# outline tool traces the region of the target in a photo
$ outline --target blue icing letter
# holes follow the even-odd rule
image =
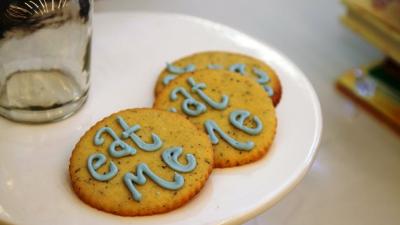
[[[212,143],[213,144],[218,144],[219,140],[216,135],[215,132],[219,133],[220,136],[229,144],[238,150],[249,151],[254,148],[254,143],[250,141],[245,142],[241,142],[237,141],[231,137],[221,130],[219,126],[212,120],[207,120],[204,124],[206,131],[207,132]]]
[[[194,64],[190,64],[185,67],[181,68],[183,67],[178,67],[173,65],[169,63],[167,63],[167,68],[168,72],[179,75],[180,74],[191,72],[195,71],[196,70],[196,66]]]
[[[170,112],[172,112],[176,113],[177,112],[176,108],[173,107],[167,110]]]
[[[218,70],[219,69],[223,69],[223,66],[222,66],[218,64],[210,64],[206,67],[209,69]]]
[[[87,161],[87,167],[89,171],[89,172],[93,178],[99,181],[107,181],[112,179],[113,177],[117,175],[118,171],[118,169],[116,165],[111,161],[109,166],[109,170],[107,173],[103,174],[99,174],[96,169],[98,169],[106,163],[106,158],[103,154],[99,153],[94,153],[89,156],[89,157]]]
[[[195,80],[191,77],[190,76],[187,80],[187,81],[192,87],[192,91],[198,94],[200,97],[202,99],[213,108],[218,110],[222,110],[226,108],[228,105],[229,101],[229,97],[225,95],[223,95],[221,100],[220,102],[216,102],[209,97],[204,93],[202,89],[204,89],[207,87],[205,83],[200,83],[196,84]]]
[[[274,91],[271,87],[267,85],[263,85],[265,91],[267,92],[270,97],[272,97],[274,95]]]
[[[172,80],[176,79],[177,76],[184,73],[196,71],[196,67],[194,64],[190,64],[183,68],[175,66],[169,63],[167,63],[167,71],[173,74],[169,74],[165,76],[162,82],[165,85],[169,84]]]
[[[177,75],[171,74],[169,74],[165,76],[163,80],[163,84],[165,85],[169,84],[172,80],[176,79]]]
[[[178,87],[174,89],[173,89],[171,93],[170,94],[170,99],[174,101],[176,101],[178,98],[178,93],[180,93],[187,99],[193,99],[193,97],[182,87]]]
[[[181,106],[184,113],[190,116],[197,116],[205,112],[206,110],[206,106],[202,103],[201,103],[196,100],[182,87],[178,87],[174,89],[173,89],[171,93],[170,94],[170,99],[175,102],[178,98],[178,93],[180,93],[184,96],[185,100],[183,101]],[[194,108],[194,109],[191,108],[195,107]]]
[[[123,134],[122,132],[122,137],[126,139],[126,138],[130,137],[133,142],[137,144],[139,148],[145,151],[153,151],[157,150],[162,147],[162,142],[158,135],[157,135],[153,133],[151,134],[153,143],[150,144],[146,143],[138,136],[134,133],[137,131],[141,128],[140,125],[135,125],[131,127],[127,124],[125,120],[120,116],[119,117],[118,115],[117,120],[120,125],[124,130]]]
[[[254,74],[256,74],[258,78],[257,81],[258,83],[263,84],[268,83],[270,80],[269,76],[263,71],[262,70],[255,67],[253,69]]]
[[[190,116],[197,116],[205,112],[206,111],[206,107],[201,103],[197,101],[194,99],[185,99],[182,104],[182,108],[185,113]],[[195,109],[193,111],[191,108],[192,105]]]
[[[251,114],[247,111],[241,110],[236,110],[231,113],[229,118],[232,125],[248,134],[252,135],[256,135],[260,134],[263,128],[263,126],[261,120],[256,116],[253,117],[253,120],[256,125],[256,127],[254,128],[245,127],[244,122],[250,115]]]
[[[174,181],[172,182],[167,181],[159,177],[151,171],[151,170],[147,165],[146,163],[140,163],[137,167],[136,175],[135,175],[131,173],[130,172],[125,174],[123,179],[125,184],[131,193],[134,200],[138,202],[140,202],[140,201],[142,197],[141,193],[136,189],[135,184],[143,185],[145,184],[147,180],[145,176],[143,175],[145,174],[151,179],[159,186],[169,190],[177,190],[181,188],[184,184],[184,177],[181,175],[175,172],[174,177]]]
[[[193,154],[186,154],[187,165],[182,165],[178,160],[179,156],[181,155],[183,150],[182,147],[171,147],[173,148],[166,149],[162,154],[162,158],[165,163],[171,168],[176,171],[185,173],[190,172],[194,170],[196,166],[196,159]]]
[[[246,66],[245,64],[237,63],[239,64],[234,64],[229,67],[229,71],[239,73],[242,75],[245,75],[245,70]]]
[[[104,133],[108,133],[114,140],[109,147],[109,152],[112,157],[119,158],[130,155],[135,155],[137,150],[127,144],[121,140],[111,128],[107,127],[103,127],[98,130],[95,135],[94,140],[95,145],[101,145],[104,143],[104,139],[100,136]],[[117,150],[117,146],[121,148],[121,150]]]

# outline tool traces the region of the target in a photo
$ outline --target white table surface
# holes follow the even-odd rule
[[[136,10],[174,12],[198,16],[230,26],[246,33],[278,49],[286,55],[303,70],[313,84],[320,98],[324,119],[323,135],[317,158],[308,174],[298,187],[274,207],[250,221],[246,225],[270,224],[275,225],[340,225],[344,224],[361,225],[396,225],[400,223],[400,137],[365,111],[343,96],[334,87],[334,82],[340,73],[350,68],[373,61],[382,57],[378,51],[342,26],[339,21],[339,16],[344,13],[344,9],[337,0],[250,0],[108,0],[96,1],[96,12]]]

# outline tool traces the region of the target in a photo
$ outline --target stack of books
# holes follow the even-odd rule
[[[347,7],[347,12],[341,19],[344,25],[345,25],[382,51],[387,57],[386,59],[353,69],[349,70],[338,79],[337,83],[337,87],[346,94],[351,97],[371,111],[375,115],[384,121],[397,131],[400,131],[400,0],[343,0],[344,5]]]

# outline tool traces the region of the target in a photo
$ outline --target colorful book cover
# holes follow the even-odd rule
[[[400,78],[399,74],[400,70],[400,66],[390,58],[384,61],[372,64],[364,67],[351,70],[343,74],[337,81],[337,85],[338,89],[359,103],[380,119],[385,122],[396,131],[400,133]]]

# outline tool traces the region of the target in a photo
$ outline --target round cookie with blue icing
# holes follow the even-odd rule
[[[195,196],[205,184],[213,168],[213,153],[212,146],[207,136],[181,115],[164,111],[152,109],[130,109],[113,114],[97,123],[86,132],[75,146],[70,159],[69,171],[73,189],[80,199],[89,205],[103,211],[123,216],[140,216],[167,212],[181,206]]]
[[[207,69],[231,71],[251,78],[261,85],[264,90],[272,100],[275,106],[279,103],[282,94],[282,90],[279,78],[273,69],[264,62],[253,57],[238,53],[225,52],[221,51],[209,51],[207,52],[202,52],[187,56],[177,60],[171,63],[167,63],[166,67],[159,75],[155,89],[156,96],[160,93],[165,86],[182,74],[199,70]]]
[[[249,163],[257,160],[266,154],[274,138],[277,124],[274,105],[264,90],[257,82],[247,77],[239,75],[235,73],[223,70],[200,70],[194,72],[183,74],[176,78],[167,86],[162,91],[156,98],[154,108],[166,110],[184,115],[197,127],[208,135],[214,149],[214,154],[215,166],[220,168],[237,166]]]

